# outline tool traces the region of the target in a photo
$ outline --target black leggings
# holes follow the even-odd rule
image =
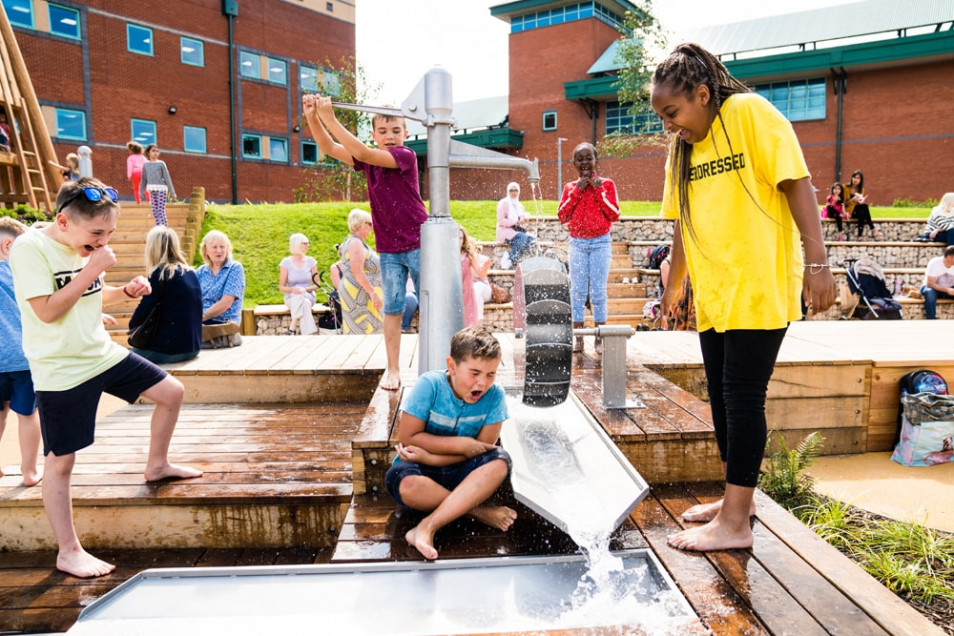
[[[873,232],[874,228],[868,204],[856,204],[852,213],[852,218],[856,219],[858,224],[857,229],[857,236],[861,237],[863,233],[864,225],[867,224]]]
[[[718,333],[712,328],[699,334],[714,428],[721,457],[726,464],[726,483],[752,488],[757,485],[761,462],[764,455],[767,437],[767,426],[764,409],[768,383],[773,371],[777,355],[788,327],[775,330],[734,330]]]
[[[839,233],[843,231],[843,221],[840,212],[833,207],[830,204],[827,208],[827,218],[835,221],[837,225],[837,229]]]

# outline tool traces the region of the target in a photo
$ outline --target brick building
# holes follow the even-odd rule
[[[133,198],[125,170],[127,140],[158,144],[180,197],[187,197],[193,186],[205,186],[207,199],[221,201],[290,201],[303,180],[302,171],[318,162],[318,151],[310,136],[298,129],[301,91],[332,90],[339,77],[328,66],[355,54],[355,3],[345,0],[180,0],[148,3],[135,0],[2,0],[29,72],[60,162],[82,144],[91,148],[95,176],[118,188],[124,200]]]
[[[861,169],[875,205],[889,205],[897,198],[936,199],[954,186],[954,0],[909,3],[902,13],[893,0],[866,0],[856,3],[709,28],[675,36],[699,42],[721,57],[731,72],[771,100],[791,120],[802,144],[815,184],[824,192],[835,179],[847,180],[852,170]],[[613,131],[662,130],[654,115],[635,122],[617,96],[615,50],[624,14],[636,7],[626,0],[559,1],[547,0],[518,0],[489,7],[491,16],[510,23],[508,118],[501,125],[498,113],[485,120],[483,130],[472,119],[461,135],[466,142],[540,161],[543,194],[548,200],[558,197],[558,184],[577,177],[571,163],[572,148],[581,141],[598,142]],[[649,145],[624,158],[601,157],[602,171],[616,181],[624,200],[660,200],[666,149]],[[452,170],[451,199],[499,199],[508,180],[526,181],[522,173]],[[423,153],[423,140],[410,144]],[[563,160],[558,175],[558,152]]]

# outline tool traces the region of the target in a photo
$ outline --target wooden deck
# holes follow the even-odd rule
[[[96,444],[79,453],[74,485],[75,515],[84,544],[121,566],[113,575],[86,582],[54,571],[51,534],[42,509],[39,489],[22,488],[12,471],[0,483],[0,631],[56,631],[68,628],[81,608],[142,568],[421,559],[402,539],[411,519],[398,517],[383,489],[400,395],[374,388],[384,365],[381,337],[249,337],[241,348],[203,352],[197,360],[169,367],[186,385],[191,401],[183,410],[171,450],[172,459],[204,469],[204,478],[181,483],[145,484],[142,480],[150,406],[126,406],[98,424]],[[698,630],[721,634],[941,634],[938,629],[767,498],[759,494],[754,549],[704,555],[684,553],[665,547],[665,537],[683,526],[678,514],[697,501],[710,501],[721,492],[713,483],[721,472],[706,405],[698,395],[698,346],[692,334],[638,332],[628,342],[627,389],[646,403],[646,409],[606,410],[600,396],[601,369],[588,341],[586,354],[575,356],[573,389],[653,488],[614,536],[614,548],[651,548],[698,613]],[[866,428],[874,405],[890,401],[871,392],[889,390],[905,368],[924,366],[945,372],[941,334],[928,323],[817,323],[793,325],[783,349],[771,393],[770,411],[802,435],[808,420],[795,411],[839,414],[846,404],[858,404],[863,413],[843,429]],[[570,538],[502,492],[497,496],[519,509],[518,525],[505,534],[462,519],[439,534],[437,547],[446,558],[574,552]],[[498,379],[504,386],[522,383],[522,341],[502,334],[504,357]],[[405,388],[416,380],[416,336],[403,336],[402,365]]]

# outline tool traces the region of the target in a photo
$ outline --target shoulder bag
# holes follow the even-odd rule
[[[160,274],[160,299],[155,302],[143,322],[134,327],[130,327],[127,334],[127,343],[132,347],[140,349],[147,349],[152,343],[158,332],[162,317],[162,311],[161,292],[164,286],[164,282],[162,282],[162,274]]]

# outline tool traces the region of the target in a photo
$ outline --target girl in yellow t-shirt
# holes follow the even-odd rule
[[[779,349],[789,323],[802,317],[801,300],[814,311],[825,311],[833,302],[837,291],[828,265],[814,191],[793,127],[771,104],[733,77],[716,57],[696,44],[681,44],[654,71],[651,104],[672,136],[667,165],[662,214],[675,220],[670,280],[681,280],[688,270],[695,296],[696,316],[716,437],[726,471],[725,497],[717,503],[695,506],[683,513],[684,520],[707,522],[669,537],[671,547],[702,551],[751,547],[753,540],[749,517],[754,514],[753,495],[766,442],[765,395]],[[664,313],[675,300],[679,285],[668,285],[662,299]]]

